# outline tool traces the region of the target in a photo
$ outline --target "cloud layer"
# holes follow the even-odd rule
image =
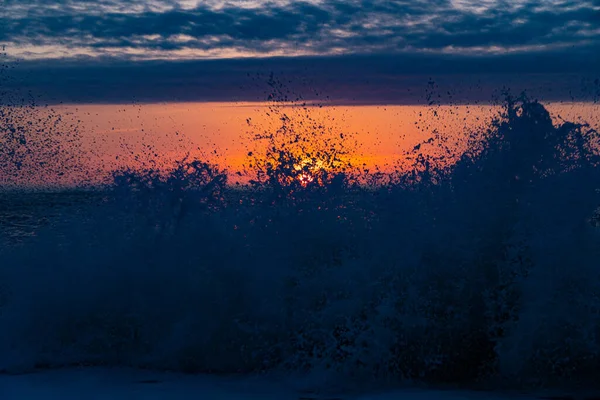
[[[265,101],[271,89],[268,83],[271,75],[289,91],[291,98],[300,95],[305,99],[337,103],[368,104],[422,104],[428,102],[427,94],[433,94],[437,103],[463,103],[488,102],[505,87],[516,93],[526,90],[532,96],[549,101],[597,101],[600,97],[600,61],[591,48],[586,50],[547,54],[516,54],[501,56],[411,55],[382,55],[294,57],[181,61],[166,60],[156,61],[101,60],[73,61],[24,61],[11,71],[12,79],[4,84],[23,92],[29,91],[43,97],[43,101],[50,103],[116,103],[194,101]]]
[[[600,75],[600,2],[596,0],[277,0],[267,2],[260,0],[4,0],[0,21],[0,44],[7,45],[8,57],[21,62],[11,86],[43,93],[50,102],[89,102],[262,100],[264,92],[247,77],[272,72],[283,79],[293,78],[294,91],[314,99],[313,87],[342,102],[383,103],[418,103],[430,77],[455,94],[451,100],[469,102],[489,99],[493,90],[507,85],[515,90],[526,89],[548,99],[570,100],[574,93],[598,98],[596,80]]]
[[[0,42],[8,44],[24,58],[42,57],[105,56],[134,59],[156,59],[215,58],[249,56],[415,53],[490,54],[538,51],[554,51],[558,49],[596,45],[600,42],[600,4],[595,0],[488,0],[484,1],[450,0],[342,0],[271,2],[236,1],[232,2],[156,0],[100,0],[94,1],[56,0],[51,3],[39,0],[5,0],[5,14],[0,19]]]

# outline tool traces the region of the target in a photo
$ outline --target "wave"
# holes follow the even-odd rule
[[[250,185],[229,185],[227,172],[201,160],[185,159],[169,170],[125,169],[114,172],[110,185],[66,198],[63,192],[41,202],[46,208],[62,200],[49,219],[35,224],[35,237],[4,241],[0,253],[0,371],[18,372],[72,365],[121,365],[192,372],[231,373],[267,372],[305,374],[313,385],[354,382],[388,382],[423,381],[432,383],[511,386],[593,384],[600,365],[600,256],[600,175],[597,131],[584,124],[554,122],[542,104],[523,96],[505,100],[502,114],[483,131],[471,136],[467,152],[444,164],[448,152],[416,153],[412,170],[387,174],[357,173],[348,167],[343,148],[333,151],[330,144],[308,156],[304,148],[276,142],[254,166],[256,173]],[[5,204],[14,204],[27,195],[16,191]],[[429,143],[444,150],[444,142]]]

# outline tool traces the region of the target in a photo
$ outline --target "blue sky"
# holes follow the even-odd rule
[[[357,98],[370,102],[389,99],[399,103],[408,98],[389,89],[391,83],[411,76],[430,75],[440,82],[451,81],[450,76],[469,77],[460,86],[479,85],[473,75],[481,75],[486,85],[509,84],[519,88],[525,84],[541,87],[559,75],[566,86],[588,86],[600,69],[600,0],[594,0],[313,0],[309,1],[125,0],[5,0],[0,21],[0,43],[6,46],[9,58],[19,62],[18,73],[21,84],[44,92],[61,101],[111,102],[124,101],[133,96],[151,101],[180,97],[191,100],[231,98],[248,100],[260,94],[240,77],[248,74],[276,72],[285,77],[300,77],[322,86],[334,80],[333,97],[346,99]],[[553,97],[568,97],[569,90],[557,89]],[[195,94],[184,93],[189,86],[195,88]]]

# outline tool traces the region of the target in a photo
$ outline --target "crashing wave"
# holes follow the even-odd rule
[[[270,155],[253,165],[259,173],[250,186],[228,184],[226,170],[198,160],[185,159],[170,170],[121,170],[114,173],[111,185],[83,197],[37,230],[35,237],[0,248],[0,371],[21,371],[69,365],[121,365],[198,372],[230,373],[271,371],[341,378],[352,376],[358,382],[399,382],[407,380],[470,384],[481,382],[514,386],[564,384],[578,380],[592,385],[600,363],[599,233],[597,208],[600,204],[597,132],[589,126],[567,122],[554,124],[543,105],[524,96],[506,99],[503,112],[482,134],[472,135],[467,153],[441,170],[425,152],[416,157],[414,168],[371,185],[332,153],[326,168],[321,155],[289,144],[267,146]]]

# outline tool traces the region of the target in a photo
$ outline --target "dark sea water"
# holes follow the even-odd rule
[[[272,148],[266,161],[257,161],[253,183],[243,187],[228,184],[228,176],[216,166],[187,159],[171,171],[117,170],[107,185],[83,190],[26,192],[12,189],[0,192],[0,371],[21,372],[72,365],[128,366],[191,372],[304,374],[316,385],[333,384],[422,382],[506,387],[596,385],[600,366],[600,231],[598,224],[600,181],[598,133],[589,126],[567,122],[553,123],[544,105],[524,98],[508,98],[502,115],[470,142],[469,150],[457,163],[441,168],[438,159],[415,152],[413,169],[387,174],[357,174],[324,153],[317,163],[294,147]],[[429,143],[444,151],[443,140]]]
[[[19,191],[12,190],[0,193],[0,232],[4,241],[8,243],[22,243],[28,238],[35,237],[37,232],[49,225],[66,213],[71,213],[86,205],[99,201],[102,197],[101,192],[61,190],[53,191]]]

